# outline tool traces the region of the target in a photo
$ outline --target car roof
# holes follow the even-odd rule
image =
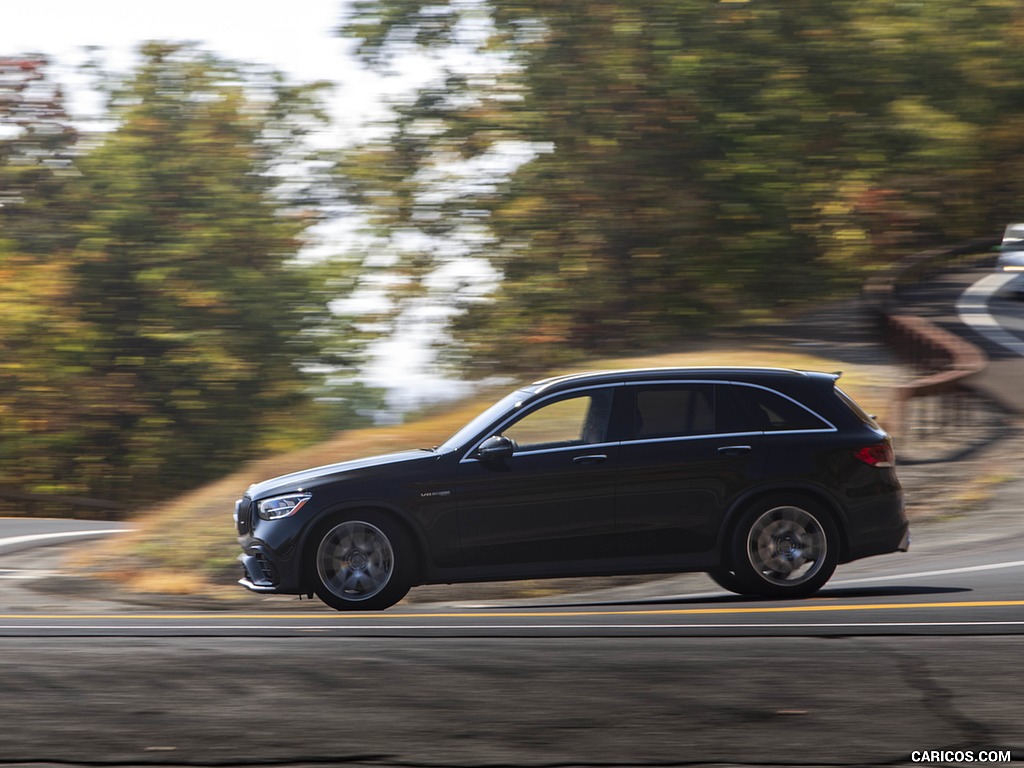
[[[674,380],[735,380],[757,383],[787,379],[804,379],[812,377],[827,377],[835,381],[842,374],[838,372],[828,373],[781,368],[740,366],[686,367],[647,368],[595,371],[562,375],[537,381],[524,389],[534,393],[556,391],[580,386]]]

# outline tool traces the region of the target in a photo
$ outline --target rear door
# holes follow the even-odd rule
[[[628,388],[633,418],[620,452],[618,494],[615,513],[620,555],[627,557],[658,557],[670,562],[674,558],[709,552],[715,547],[726,510],[735,496],[762,479],[765,463],[765,436],[754,424],[728,383],[686,381],[635,385]]]

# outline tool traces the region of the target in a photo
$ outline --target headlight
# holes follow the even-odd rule
[[[294,515],[312,496],[308,493],[300,493],[270,498],[258,502],[258,516],[264,520],[275,520]]]

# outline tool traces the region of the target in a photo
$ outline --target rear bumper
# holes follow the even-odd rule
[[[846,556],[843,561],[847,562],[870,556],[898,552],[905,552],[909,550],[910,542],[909,522],[906,516],[902,492],[898,491],[863,500],[848,512],[847,545]]]
[[[873,530],[870,535],[862,534],[850,542],[849,550],[846,562],[872,556],[897,552],[905,552],[909,550],[911,537],[908,522],[904,521],[888,530]]]

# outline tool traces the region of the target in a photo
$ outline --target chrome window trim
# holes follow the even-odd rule
[[[818,430],[796,430],[760,432],[728,433],[714,433],[686,436],[682,436],[659,438],[647,438],[623,441],[617,444],[624,447],[636,445],[675,442],[690,442],[699,440],[720,439],[731,439],[754,436],[761,437],[770,437],[778,435],[819,434],[832,433],[835,429],[820,429]]]
[[[691,442],[699,440],[718,439],[733,439],[743,437],[757,436],[760,437],[766,433],[754,431],[753,432],[733,433],[709,433],[705,434],[667,437],[657,438],[645,438],[621,441],[620,445],[625,446],[648,444],[656,444],[672,442]]]
[[[500,422],[483,437],[478,439],[460,460],[460,464],[480,462],[471,455],[487,437],[501,433],[511,421],[523,418],[548,401],[558,397],[577,395],[591,390],[615,388],[695,384],[706,385],[727,385],[748,387],[763,390],[787,400],[811,415],[826,426],[814,429],[773,430],[720,433],[708,433],[657,438],[645,438],[595,444],[586,444],[519,452],[515,456],[535,455],[593,448],[701,440],[735,438],[745,436],[766,436],[834,433],[840,431],[833,423],[799,401],[769,386],[748,382],[725,379],[660,379],[645,381],[611,382],[558,391],[541,397],[535,402],[529,404],[529,411],[514,413]]]
[[[735,436],[747,434],[762,435],[795,434],[812,434],[838,432],[838,428],[833,423],[799,401],[775,389],[765,385],[748,382],[723,379],[676,379],[672,380],[659,380],[632,382],[626,382],[623,386],[633,386],[695,384],[730,385],[754,388],[772,393],[789,401],[813,416],[828,427],[814,429],[754,431],[735,433],[705,433],[700,435],[682,436],[663,438],[649,438],[645,440],[658,441],[688,439],[699,437]],[[623,441],[623,444],[638,442],[638,440]]]
[[[828,427],[813,429],[783,430],[766,430],[761,433],[765,435],[786,434],[808,434],[838,432],[838,428],[833,423],[799,401],[775,389],[763,385],[745,382],[730,381],[725,383],[738,386],[745,386],[760,389],[775,394],[791,402],[803,410],[809,413]]]

